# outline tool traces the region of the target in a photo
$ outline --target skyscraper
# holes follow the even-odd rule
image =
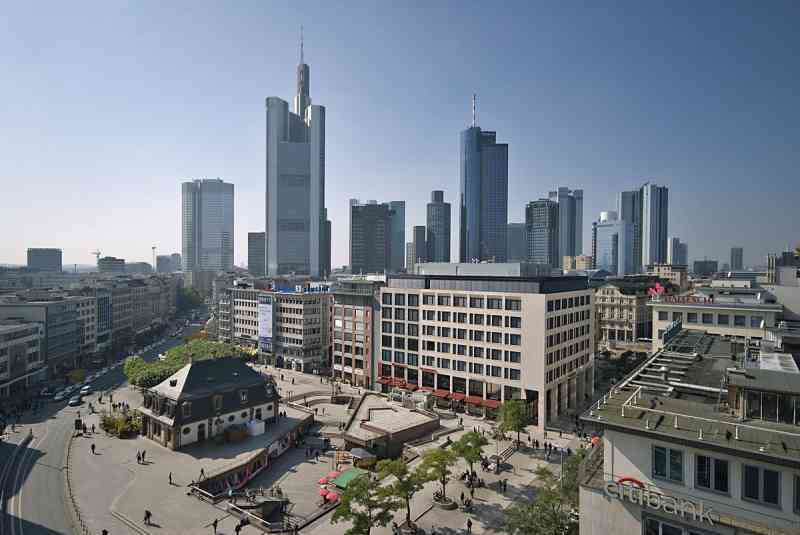
[[[685,242],[681,242],[680,238],[676,237],[669,237],[667,243],[667,254],[666,263],[670,265],[687,266],[688,268],[688,246]]]
[[[582,226],[583,190],[576,190],[572,191],[566,187],[559,187],[557,191],[548,192],[550,200],[558,203],[558,246],[559,254],[557,259],[558,263],[555,267],[562,266],[562,256],[577,256],[582,254]]]
[[[182,183],[182,254],[183,268],[185,272],[206,271],[227,271],[233,269],[234,257],[234,185],[218,179],[204,179]]]
[[[265,262],[265,244],[266,236],[265,232],[248,232],[248,270],[253,276],[263,277],[266,275]]]
[[[390,247],[390,256],[388,269],[395,272],[403,271],[405,263],[404,251],[405,241],[405,201],[389,201],[390,213],[390,238],[391,242]]]
[[[394,245],[391,234],[392,230],[392,219],[394,215],[391,203],[383,203],[379,204],[374,200],[362,203],[355,199],[350,200],[350,265],[352,273],[379,273],[391,269],[390,264]],[[405,244],[401,244],[401,255],[404,250]]]
[[[57,248],[27,248],[27,267],[32,270],[47,271],[62,271],[62,250]]]
[[[518,262],[527,260],[527,248],[526,227],[525,223],[508,223],[507,230],[507,262]]]
[[[599,221],[593,223],[593,248],[592,255],[595,269],[603,269],[614,275],[621,276],[634,273],[636,268],[633,256],[633,236],[632,227],[628,222],[618,219],[617,212],[601,212]]]
[[[743,247],[732,247],[730,255],[730,269],[733,271],[739,271],[743,270],[744,266],[743,259]]]
[[[428,249],[426,241],[426,226],[414,226],[412,230],[412,242],[414,250],[414,255],[412,260],[412,264],[416,264],[422,262],[428,262],[427,251]],[[405,265],[407,269],[414,266]]]
[[[526,207],[526,228],[528,244],[527,249],[528,260],[535,263],[546,264],[552,267],[558,267],[561,262],[559,255],[559,204],[549,199],[541,199],[530,202]]]
[[[633,190],[620,192],[617,201],[617,211],[619,220],[626,222],[631,227],[632,241],[632,254],[634,265],[635,272],[642,272],[642,265],[641,261],[642,257],[641,234],[642,216],[642,207],[640,190]]]
[[[450,203],[444,202],[444,192],[438,190],[431,192],[431,201],[427,205],[427,234],[426,238],[427,252],[427,261],[432,262],[450,262],[451,258],[451,207]]]
[[[267,97],[266,103],[266,269],[269,276],[294,273],[318,277],[325,271],[326,251],[330,250],[330,233],[326,232],[327,224],[325,205],[325,107],[311,104],[310,89],[310,68],[304,61],[303,43],[301,34],[300,62],[297,68],[297,91],[293,101],[293,111],[289,111],[289,103],[277,97]]]
[[[506,259],[506,239],[508,216],[508,145],[496,143],[496,131],[482,131],[477,125],[475,107],[475,100],[473,96],[473,119],[471,127],[461,132],[460,137],[459,173],[460,177],[460,222],[459,257],[461,262],[469,262],[475,260],[491,260],[503,263]]]
[[[667,259],[668,213],[668,187],[647,183],[641,188],[642,210],[642,266],[665,263]]]

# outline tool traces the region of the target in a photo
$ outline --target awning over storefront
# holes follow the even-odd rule
[[[465,399],[466,398],[466,394],[459,392],[454,392],[450,394],[450,398],[456,401],[461,401]]]
[[[501,404],[501,402],[497,400],[488,399],[484,400],[483,400],[482,404],[486,407],[492,409],[498,409]]]
[[[425,391],[432,392],[435,390],[434,387],[428,386],[421,386],[418,388],[422,391]]]
[[[378,383],[383,384],[390,384],[390,383],[392,380],[392,378],[390,377],[379,377],[377,380]]]
[[[483,398],[476,396],[467,396],[466,399],[466,403],[473,405],[477,405],[479,406],[483,404]]]
[[[450,392],[446,390],[441,389],[437,389],[433,391],[434,396],[435,396],[442,399],[447,399],[450,394]]]
[[[436,374],[436,370],[424,368],[420,368],[421,371],[425,373],[427,373]]]

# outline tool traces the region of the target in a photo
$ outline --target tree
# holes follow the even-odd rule
[[[203,298],[196,289],[183,287],[178,290],[176,305],[177,310],[183,312],[196,308],[203,304]]]
[[[468,464],[470,472],[472,472],[474,463],[481,461],[483,454],[483,447],[488,444],[488,440],[479,432],[471,431],[461,436],[452,446],[452,450],[458,457],[463,459]]]
[[[580,466],[587,454],[587,450],[579,450],[574,454],[566,457],[561,467],[561,475],[559,487],[562,499],[572,507],[578,508],[579,484],[579,472]]]
[[[345,535],[369,535],[371,530],[372,526],[386,526],[391,520],[394,503],[387,496],[385,490],[381,486],[379,482],[368,475],[363,475],[351,481],[341,496],[341,500],[334,513],[331,522],[336,523],[340,521],[350,521],[352,526],[345,531]]]
[[[504,431],[517,432],[517,442],[520,443],[520,434],[524,429],[528,422],[525,403],[521,400],[508,400],[501,406],[500,423],[500,429]]]
[[[383,487],[388,497],[393,498],[405,507],[406,511],[406,525],[411,526],[411,501],[415,493],[423,488],[425,481],[423,475],[415,471],[409,471],[407,463],[401,458],[391,460],[383,460],[378,463],[376,468],[380,478],[387,476],[394,476],[396,480],[390,485]]]
[[[442,491],[442,499],[446,501],[446,484],[449,482],[451,474],[450,467],[456,463],[456,455],[450,450],[439,448],[434,448],[423,453],[423,458],[418,468],[418,472],[424,481],[439,481]]]

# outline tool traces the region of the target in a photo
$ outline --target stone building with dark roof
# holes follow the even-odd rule
[[[164,381],[145,392],[143,405],[139,410],[143,417],[141,434],[171,449],[175,449],[221,435],[232,426],[237,426],[243,430],[263,422],[267,424],[276,420],[279,397],[274,381],[249,367],[244,360],[233,358],[203,360],[191,362]]]

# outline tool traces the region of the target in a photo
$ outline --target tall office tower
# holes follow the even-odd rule
[[[266,232],[248,232],[248,271],[255,276],[262,277],[266,276],[265,257]]]
[[[204,179],[182,183],[182,251],[183,269],[187,272],[216,271],[232,271],[234,260],[234,185],[218,179]]]
[[[618,219],[617,212],[601,212],[599,221],[593,223],[593,264],[596,269],[603,269],[614,275],[621,276],[635,273],[636,269],[633,253],[633,236],[632,227],[628,222]]]
[[[667,243],[667,254],[666,263],[670,265],[688,266],[688,245],[680,240],[678,237],[669,237]]]
[[[172,263],[170,255],[158,255],[156,261],[156,273],[172,273]]]
[[[526,227],[525,223],[508,223],[507,230],[507,262],[517,262],[526,261],[527,257],[527,248]]]
[[[743,270],[744,266],[743,259],[743,247],[732,247],[730,255],[730,271],[739,271]]]
[[[559,251],[559,204],[549,199],[541,199],[530,202],[526,207],[527,254],[528,260],[535,263],[546,264],[552,267],[558,267],[561,262]]]
[[[559,247],[558,266],[562,265],[562,256],[575,256],[582,255],[582,226],[583,190],[572,190],[565,187],[559,187],[557,191],[548,192],[550,200],[558,203],[559,207],[558,233]]]
[[[321,242],[321,271],[320,276],[327,277],[331,271],[331,265],[332,259],[331,254],[332,224],[327,215],[327,208],[324,208],[323,215],[324,223],[320,238]]]
[[[319,277],[325,270],[325,257],[329,242],[323,239],[327,222],[325,208],[325,107],[311,104],[309,67],[304,61],[302,36],[301,38],[300,62],[297,68],[297,92],[293,101],[293,111],[289,111],[289,103],[277,97],[267,97],[266,104],[266,268],[268,276],[296,273]]]
[[[350,265],[352,274],[365,273],[378,273],[390,270],[393,242],[391,237],[393,212],[389,203],[378,204],[375,200],[362,203],[355,199],[350,199]]]
[[[389,205],[391,212],[391,216],[390,223],[391,227],[390,234],[390,256],[388,269],[395,272],[399,272],[403,270],[405,262],[404,254],[405,240],[405,201],[389,201]]]
[[[406,245],[406,273],[412,273],[415,271],[416,255],[415,246],[413,242],[407,242]]]
[[[450,262],[451,258],[451,204],[444,201],[444,191],[436,190],[431,193],[431,201],[427,205],[427,235],[426,240],[427,244],[427,260],[430,262]]]
[[[180,253],[173,253],[170,255],[172,271],[177,272],[183,270],[182,262],[182,258]]]
[[[426,241],[426,226],[414,226],[412,230],[412,242],[414,249],[414,255],[412,264],[416,264],[422,262],[428,262],[427,251],[428,249]],[[409,268],[408,263],[405,267]]]
[[[483,131],[477,126],[475,100],[473,96],[473,119],[471,127],[461,132],[460,137],[459,173],[460,177],[460,222],[459,257],[461,262],[470,262],[475,260],[506,261],[506,238],[508,218],[508,145],[496,143],[496,131]]]
[[[642,266],[665,263],[667,259],[668,213],[668,187],[647,183],[641,188],[642,210],[642,236],[641,240],[642,248]]]
[[[27,266],[29,269],[43,271],[62,271],[62,250],[57,248],[27,248]]]
[[[620,192],[617,201],[617,208],[618,218],[631,226],[631,231],[633,239],[632,248],[632,253],[636,272],[642,272],[642,246],[641,239],[642,211],[641,194],[640,190],[634,190]]]

